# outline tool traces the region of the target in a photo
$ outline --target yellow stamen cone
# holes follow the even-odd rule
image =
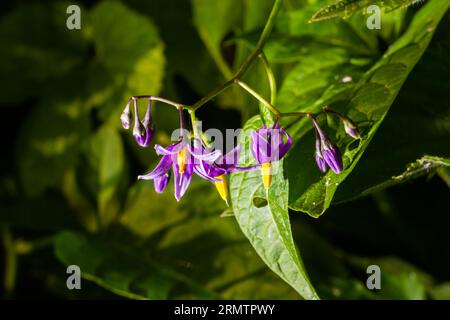
[[[177,162],[179,169],[179,171],[181,174],[184,173],[186,165],[186,153],[185,148],[183,148],[178,152],[177,157]]]
[[[226,177],[223,175],[221,175],[214,178],[221,181],[215,181],[215,185],[218,192],[221,197],[226,203],[228,206],[228,189]]]
[[[263,163],[261,166],[261,171],[263,182],[265,189],[269,189],[269,188],[271,184],[272,176],[271,163],[269,162],[267,163]]]

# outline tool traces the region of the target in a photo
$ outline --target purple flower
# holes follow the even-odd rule
[[[204,178],[213,182],[216,182],[216,177],[235,172],[242,171],[247,171],[255,169],[261,167],[259,166],[239,167],[237,163],[239,158],[239,155],[241,148],[240,144],[224,155],[220,155],[214,162],[208,161],[200,161],[195,167],[194,171],[200,176]]]
[[[152,137],[154,133],[154,129],[151,123],[151,101],[149,101],[147,108],[146,113],[142,122],[140,121],[138,113],[137,101],[138,100],[134,99],[134,108],[135,116],[134,123],[133,134],[137,143],[142,147],[147,147],[150,143]]]
[[[267,190],[270,186],[272,173],[271,166],[271,162],[278,161],[285,155],[292,145],[292,139],[286,131],[279,126],[278,121],[275,121],[274,125],[270,128],[267,128],[266,125],[251,134],[251,152],[258,163],[261,164],[261,172],[264,186]],[[284,143],[284,136],[286,140]]]
[[[254,157],[259,164],[263,164],[272,162],[280,160],[287,152],[290,148],[292,144],[292,139],[286,131],[279,126],[278,121],[277,120],[271,128],[267,128],[265,124],[263,127],[252,133],[251,138],[251,151]],[[286,142],[282,141],[285,136],[286,138]]]
[[[342,157],[339,149],[332,142],[321,128],[314,117],[310,117],[315,127],[316,131],[316,162],[319,168],[322,172],[326,172],[326,164],[338,175],[343,169]]]
[[[244,171],[250,171],[261,166],[239,167],[237,164],[241,147],[242,146],[238,145],[225,155],[220,155],[215,161],[211,161],[201,160],[198,164],[194,166],[194,172],[201,177],[214,183],[217,190],[222,199],[228,204],[228,191],[227,180],[225,175],[233,172]]]
[[[194,145],[192,148],[186,141],[180,141],[165,148],[159,145],[155,145],[156,154],[163,156],[160,161],[153,171],[145,175],[138,176],[138,179],[149,180],[154,180],[154,184],[156,192],[162,192],[166,187],[170,178],[169,170],[172,168],[174,179],[175,198],[179,201],[186,191],[190,183],[193,174],[201,161],[215,161],[220,155],[219,151],[205,153],[203,148],[194,147],[197,144],[194,140]]]

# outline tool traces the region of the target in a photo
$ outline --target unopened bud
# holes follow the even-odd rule
[[[127,104],[125,108],[122,113],[120,118],[121,122],[123,128],[128,130],[130,128],[132,120],[132,116],[130,108],[131,99]]]

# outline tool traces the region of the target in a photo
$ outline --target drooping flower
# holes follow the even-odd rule
[[[280,127],[277,120],[271,128],[267,128],[265,124],[259,129],[251,134],[251,152],[256,160],[261,166],[261,172],[262,174],[264,187],[268,189],[271,183],[272,170],[271,169],[271,163],[280,160],[285,155],[292,145],[292,139],[286,131]]]
[[[135,116],[134,123],[133,134],[137,143],[142,147],[147,147],[150,143],[152,137],[154,133],[154,129],[151,122],[151,101],[149,100],[147,108],[146,113],[142,122],[140,121],[138,111],[137,100],[133,98],[134,104],[134,110]]]
[[[314,117],[310,117],[315,127],[316,133],[316,162],[319,168],[322,172],[326,172],[326,165],[331,168],[334,173],[339,174],[343,169],[342,157],[340,151],[337,147],[329,138],[326,134],[321,128],[317,121]],[[322,162],[322,158],[325,163]]]
[[[196,148],[191,147],[186,141],[182,140],[171,145],[165,148],[159,145],[155,145],[156,154],[163,156],[160,161],[153,171],[145,175],[138,176],[138,179],[149,180],[154,180],[154,184],[156,192],[162,192],[166,187],[170,178],[170,174],[169,170],[172,169],[174,180],[174,188],[175,198],[179,201],[186,191],[190,183],[194,171],[197,172],[196,168],[201,161],[213,162],[220,156],[220,152],[217,151],[206,153]]]

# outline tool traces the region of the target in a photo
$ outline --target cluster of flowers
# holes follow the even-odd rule
[[[138,179],[153,180],[155,191],[160,193],[165,190],[173,173],[175,198],[179,201],[187,190],[194,173],[198,176],[214,183],[221,197],[228,203],[228,191],[226,175],[234,172],[260,169],[264,186],[267,190],[271,185],[272,163],[279,160],[286,155],[292,145],[292,138],[276,121],[270,128],[265,125],[251,134],[251,152],[258,165],[243,167],[239,167],[238,162],[241,146],[239,145],[226,154],[218,150],[213,151],[205,145],[201,138],[182,135],[178,141],[166,147],[155,145],[156,153],[162,157],[157,166],[149,173],[138,177]],[[133,134],[139,146],[148,147],[155,130],[151,122],[151,113],[152,101],[149,97],[146,113],[143,119],[139,119],[138,108],[138,98],[133,97],[128,102],[121,116],[122,128],[129,129],[134,119]],[[340,173],[343,169],[341,154],[339,150],[320,127],[314,115],[309,116],[314,125],[316,134],[316,146],[315,157],[317,165],[324,174],[329,166],[334,173]],[[345,131],[354,138],[359,138],[359,133],[357,127],[350,119],[338,114],[344,124]],[[183,108],[179,106],[180,118],[180,128],[183,129]],[[134,112],[130,111],[132,102],[134,107]]]

